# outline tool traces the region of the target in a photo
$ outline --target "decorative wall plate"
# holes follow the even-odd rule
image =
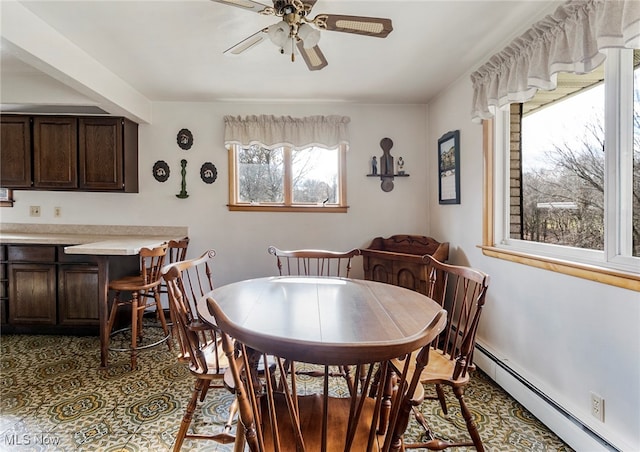
[[[213,183],[217,177],[217,170],[215,166],[210,162],[206,162],[201,166],[200,173],[201,178],[205,183],[209,184]]]
[[[187,129],[181,129],[177,135],[177,143],[180,148],[184,150],[187,150],[191,148],[193,144],[193,136],[191,132]]]
[[[156,180],[160,182],[165,182],[169,178],[170,174],[170,170],[168,165],[165,161],[159,160],[154,164],[153,169],[153,175]]]
[[[381,183],[381,189],[385,192],[389,192],[393,190],[394,186],[393,178],[391,177],[383,177]]]

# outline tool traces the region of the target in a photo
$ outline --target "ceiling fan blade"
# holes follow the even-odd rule
[[[320,14],[315,17],[313,22],[318,28],[332,31],[336,31],[385,38],[393,29],[391,19],[360,16],[338,15]]]
[[[223,52],[224,54],[229,53],[237,55],[257,45],[262,42],[268,38],[265,28],[259,31],[241,41]]]
[[[318,0],[302,0],[302,2],[305,6],[306,13],[308,14],[311,10],[317,1]]]
[[[302,41],[297,42],[297,47],[309,69],[309,70],[313,71],[322,69],[328,65],[328,63],[320,49],[318,45],[310,48],[305,48]]]
[[[251,0],[210,0],[219,3],[237,7],[250,11],[259,13],[268,14],[271,9],[273,8]]]

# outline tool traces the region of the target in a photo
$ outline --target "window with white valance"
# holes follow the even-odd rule
[[[640,291],[640,233],[638,229],[640,214],[640,7],[640,1],[594,0],[570,0],[533,26],[471,75],[474,90],[472,117],[477,121],[484,119],[485,172],[483,252],[487,255]],[[535,115],[545,127],[528,128]]]
[[[225,146],[234,145],[244,146],[257,145],[270,149],[286,146],[298,149],[312,147],[333,148],[343,145],[348,145],[349,141],[348,132],[349,117],[337,116],[315,116],[296,118],[289,116],[256,115],[247,117],[231,116],[225,116]]]
[[[348,125],[351,118],[340,116],[314,116],[299,118],[287,116],[260,115],[243,117],[235,116],[225,116],[225,145],[229,151],[230,181],[229,210],[262,211],[347,212],[346,192],[346,152],[348,148]]]
[[[493,115],[490,107],[503,107],[513,102],[524,102],[532,98],[538,89],[553,90],[556,85],[555,75],[559,72],[587,73],[601,64],[606,59],[602,50],[612,48],[640,48],[640,1],[596,0],[570,0],[544,19],[538,22],[503,50],[493,56],[471,76],[474,92],[472,108],[472,120],[490,119]]]

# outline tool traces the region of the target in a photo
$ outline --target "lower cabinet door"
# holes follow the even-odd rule
[[[29,324],[56,325],[56,266],[52,264],[18,263],[9,265],[9,323],[14,324]]]
[[[97,265],[60,265],[58,271],[58,298],[59,320],[59,325],[99,325],[98,302],[98,269]]]

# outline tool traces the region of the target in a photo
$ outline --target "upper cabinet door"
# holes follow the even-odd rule
[[[72,117],[43,117],[34,117],[33,130],[33,149],[34,161],[33,176],[34,188],[47,189],[72,189],[78,187],[77,119]]]
[[[31,188],[31,141],[30,118],[22,116],[3,116],[1,117],[0,132],[1,137],[0,148],[0,186],[7,188]]]
[[[79,118],[79,187],[83,190],[103,190],[107,191],[118,190],[123,190],[124,183],[123,174],[123,133],[122,120],[118,118]]]

